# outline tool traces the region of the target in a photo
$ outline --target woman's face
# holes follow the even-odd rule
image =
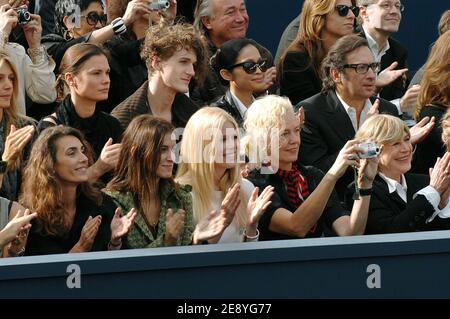
[[[100,2],[91,2],[87,8],[80,13],[80,19],[77,21],[69,21],[66,25],[73,38],[78,38],[87,33],[92,32],[106,26],[106,15],[104,15],[103,9]]]
[[[220,135],[216,142],[216,146],[215,163],[216,167],[219,167],[227,169],[235,167],[238,162],[239,147],[238,131],[232,122],[226,121],[223,127]]]
[[[380,153],[379,169],[383,174],[392,179],[399,180],[401,175],[409,171],[411,167],[412,153],[412,145],[410,141],[410,135],[405,132],[401,140],[393,144],[389,145],[386,144],[382,146],[381,155]]]
[[[243,92],[247,92],[251,94],[255,92],[261,92],[265,90],[266,86],[264,79],[264,73],[258,66],[254,67],[255,73],[247,73],[243,66],[238,66],[227,72],[229,73],[230,79],[230,85],[233,91],[237,90]],[[243,47],[238,56],[234,64],[239,64],[245,62],[263,63],[260,53],[254,45],[248,45]],[[267,68],[267,64],[262,67],[266,70]]]
[[[108,99],[108,95],[110,83],[110,78],[109,76],[110,70],[107,58],[103,55],[96,55],[88,59],[83,65],[80,72],[72,77],[73,79],[66,79],[66,81],[69,85],[72,96],[76,95],[86,100],[96,101],[95,102]]]
[[[326,20],[324,28],[322,31],[323,34],[325,32],[332,35],[337,38],[347,35],[352,34],[353,32],[354,21],[356,17],[350,9],[345,17],[340,16],[336,9],[330,13],[326,14]],[[336,0],[336,6],[341,5],[352,6],[351,0]]]
[[[286,167],[288,167],[297,160],[300,144],[301,143],[300,136],[300,122],[297,116],[292,112],[286,113],[284,118],[285,126],[284,130],[280,132],[279,145],[279,167],[283,169]]]
[[[2,61],[0,64],[0,108],[9,108],[11,105],[11,100],[13,93],[14,83],[15,79],[15,75],[13,71],[8,62]]]
[[[172,134],[166,134],[163,141],[160,151],[161,153],[160,157],[160,161],[157,169],[156,174],[159,178],[168,178],[172,177],[172,173],[174,162],[174,153],[175,141],[172,137]]]
[[[88,181],[88,176],[87,171],[89,166],[87,157],[85,153],[86,151],[85,147],[77,137],[68,135],[60,138],[55,142],[56,148],[56,161],[54,165],[54,170],[59,180],[66,183],[78,184]]]

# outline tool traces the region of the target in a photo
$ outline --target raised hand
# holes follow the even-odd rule
[[[407,68],[396,70],[394,69],[398,66],[398,62],[393,62],[391,65],[378,74],[376,82],[376,87],[380,90],[384,87],[390,84],[400,77],[404,75],[408,70]]]
[[[372,116],[375,115],[379,114],[380,99],[378,98],[377,98],[370,109],[369,110],[366,116],[366,120],[367,119]]]
[[[185,218],[185,211],[179,208],[176,214],[174,214],[172,209],[168,208],[166,215],[166,220],[165,243],[167,246],[171,246],[176,245],[178,239],[182,232],[184,228]]]
[[[431,119],[431,121],[429,117],[425,117],[410,129],[410,140],[413,145],[417,144],[424,140],[432,130],[435,124],[435,119],[434,115]]]
[[[274,187],[268,185],[258,197],[259,188],[255,187],[250,197],[247,207],[247,233],[250,237],[256,235],[256,231],[259,220],[262,215],[270,204],[271,202],[270,200],[274,192]]]
[[[41,21],[41,17],[39,15],[33,14],[30,13],[31,19],[27,24],[23,25],[23,31],[26,39],[28,43],[30,49],[37,48],[41,45],[42,29]]]
[[[277,71],[275,66],[269,68],[265,71],[264,76],[265,90],[269,89],[275,82],[276,81]]]
[[[363,151],[358,147],[359,141],[357,140],[349,140],[344,146],[339,153],[333,165],[328,172],[330,174],[336,178],[336,180],[343,176],[346,170],[350,166],[354,166],[359,168],[359,164],[358,151]]]
[[[400,107],[403,112],[414,110],[417,104],[420,90],[420,85],[416,85],[418,84],[412,86],[412,87],[408,89],[400,100]]]
[[[146,14],[150,14],[152,12],[150,9],[151,0],[133,0],[129,2],[126,8],[126,10],[122,18],[123,18],[124,23],[127,27],[144,15]]]
[[[214,210],[207,215],[197,223],[193,235],[193,244],[198,244],[204,241],[206,241],[218,236],[221,235],[228,225],[228,217],[226,212],[222,210]]]
[[[5,144],[4,151],[2,155],[2,160],[6,161],[10,163],[14,163],[20,155],[22,151],[25,146],[30,140],[32,136],[35,128],[31,125],[29,125],[19,129],[16,129],[14,125],[11,125],[10,132],[6,139]]]
[[[234,218],[236,211],[238,208],[240,204],[240,186],[237,182],[234,186],[229,189],[223,201],[222,200],[221,208],[220,210],[224,213],[227,218],[227,226],[229,226],[232,222]]]
[[[9,36],[13,28],[17,25],[18,19],[16,11],[8,4],[7,4],[0,6],[0,32],[3,32],[5,38],[7,39]]]
[[[95,217],[89,216],[82,229],[79,241],[77,243],[70,252],[87,252],[91,250],[93,244],[98,231],[101,224],[102,218],[100,214]]]
[[[107,142],[105,144],[101,152],[99,159],[103,164],[106,170],[105,172],[114,169],[117,165],[121,149],[121,144],[119,143],[113,144],[112,138],[109,138]]]
[[[16,252],[20,250],[25,244],[29,228],[31,227],[30,221],[37,216],[37,212],[31,214],[29,208],[24,211],[20,210],[18,212],[8,223],[0,232],[0,249],[7,244],[11,243],[9,250]]]
[[[442,158],[438,157],[435,164],[433,169],[431,170],[430,179],[430,185],[439,193],[442,199],[443,196],[450,186],[450,152],[446,152]]]
[[[378,155],[377,157],[362,159],[360,161],[360,166],[358,172],[358,187],[361,188],[367,189],[372,187],[372,184],[375,177],[378,172],[379,159]]]
[[[129,232],[134,223],[137,213],[136,209],[132,208],[125,216],[121,216],[121,208],[116,208],[115,213],[110,225],[111,231],[111,242],[114,244],[118,242],[121,238]],[[117,246],[119,245],[114,245]]]

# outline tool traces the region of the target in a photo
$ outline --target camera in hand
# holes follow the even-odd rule
[[[17,12],[18,19],[18,23],[22,25],[26,24],[31,21],[31,15],[29,12],[27,7],[20,7],[15,9],[16,13]]]
[[[366,158],[372,158],[377,156],[380,152],[380,147],[376,144],[372,142],[365,142],[357,145],[361,150],[358,154],[359,158],[363,159]]]
[[[167,10],[170,6],[170,2],[167,0],[153,0],[153,1],[150,5],[150,9],[156,11],[163,11]]]

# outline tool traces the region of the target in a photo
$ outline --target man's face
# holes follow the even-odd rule
[[[227,41],[232,39],[245,38],[248,27],[249,19],[244,0],[213,0],[212,11],[212,17],[205,25],[214,44],[218,46]]]
[[[373,2],[375,3],[363,8],[362,6],[361,15],[363,17],[364,25],[365,27],[387,33],[393,33],[398,31],[401,20],[402,15],[401,11],[402,5],[399,0],[379,0]]]
[[[358,100],[362,101],[367,99],[375,93],[376,72],[369,67],[365,74],[357,73],[354,68],[345,68],[340,73],[340,77],[336,84],[337,91],[342,97],[348,101],[353,100]],[[374,62],[373,56],[370,50],[367,46],[362,46],[347,54],[347,64],[370,64]]]

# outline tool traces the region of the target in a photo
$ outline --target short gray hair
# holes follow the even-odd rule
[[[203,24],[201,20],[202,17],[209,17],[211,20],[213,17],[213,11],[212,7],[215,0],[197,0],[197,2],[194,14],[194,22],[193,24],[196,29],[203,33],[207,33],[207,31]]]

